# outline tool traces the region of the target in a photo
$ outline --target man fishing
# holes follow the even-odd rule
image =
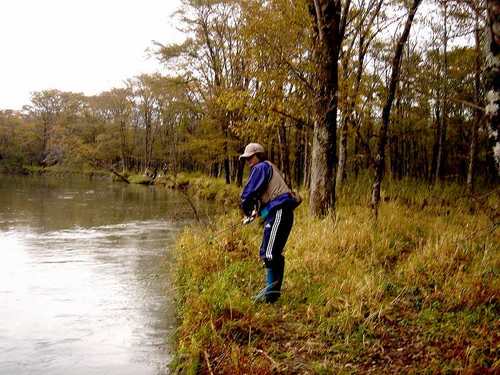
[[[276,302],[280,296],[284,273],[285,261],[283,251],[292,227],[294,218],[293,211],[300,202],[295,196],[285,182],[278,168],[266,159],[263,146],[257,143],[249,143],[239,159],[244,159],[251,169],[250,175],[241,195],[241,207],[246,217],[246,222],[251,221],[258,213],[264,221],[264,230],[262,242],[260,248],[260,257],[264,264],[266,271],[266,287],[257,295],[256,300],[271,303]]]

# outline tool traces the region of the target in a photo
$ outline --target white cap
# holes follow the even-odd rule
[[[238,157],[241,159],[246,158],[248,158],[258,153],[264,153],[264,147],[261,145],[257,143],[249,143],[245,148],[244,153]]]

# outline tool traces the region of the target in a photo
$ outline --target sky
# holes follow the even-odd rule
[[[123,86],[123,81],[140,74],[161,71],[162,67],[156,59],[148,57],[147,49],[153,46],[153,40],[163,43],[173,42],[182,40],[182,34],[176,30],[175,23],[171,16],[180,4],[180,0],[0,0],[0,109],[21,109],[23,105],[29,104],[31,92],[49,89],[58,89],[64,91],[81,92],[87,95],[92,95],[117,87]]]

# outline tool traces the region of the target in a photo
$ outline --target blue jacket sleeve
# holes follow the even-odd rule
[[[245,214],[245,215],[249,216],[256,207],[259,198],[265,190],[272,176],[272,168],[269,164],[264,162],[260,162],[252,168],[248,181],[242,192],[241,197],[241,202],[240,206]]]

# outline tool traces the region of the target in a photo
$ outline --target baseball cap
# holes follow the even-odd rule
[[[258,153],[264,153],[264,147],[261,145],[257,143],[249,143],[245,148],[244,153],[239,156],[240,159],[247,158],[248,158]]]

